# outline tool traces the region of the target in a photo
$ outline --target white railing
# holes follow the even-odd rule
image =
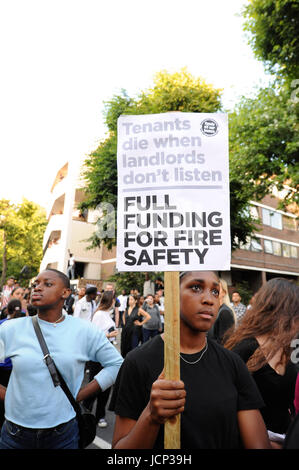
[[[63,214],[57,214],[52,216],[51,217],[46,228],[43,239],[43,249],[44,249],[48,241],[50,236],[53,231],[62,231],[65,220]]]

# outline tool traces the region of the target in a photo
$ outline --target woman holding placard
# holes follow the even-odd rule
[[[207,339],[207,333],[215,321],[219,307],[219,277],[213,272],[183,272],[180,277],[180,315],[181,381],[166,381],[163,374],[164,356],[163,335],[159,335],[127,355],[117,379],[110,408],[115,410],[116,418],[112,448],[163,448],[164,438],[164,422],[181,413],[181,448],[235,449],[240,448],[270,448],[267,432],[259,410],[264,404],[257,388],[244,363],[238,355],[225,349],[214,341]]]

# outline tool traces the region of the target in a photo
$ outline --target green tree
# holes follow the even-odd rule
[[[143,291],[143,286],[145,278],[144,273],[140,272],[126,272],[124,273],[118,273],[111,276],[108,280],[115,282],[116,290],[117,294],[120,294],[122,290],[126,290],[128,295],[131,289],[137,289],[142,295]]]
[[[147,273],[130,271],[128,272],[123,272],[115,274],[109,277],[109,281],[115,282],[116,290],[116,294],[120,294],[122,290],[125,290],[128,295],[131,289],[138,289],[141,295],[143,295],[143,287],[145,279],[145,274],[147,274],[149,278],[154,281],[159,277],[163,280],[164,274],[163,272],[151,272]]]
[[[20,279],[20,273],[25,264],[30,270],[30,276],[37,275],[42,257],[42,248],[43,236],[47,223],[45,211],[39,206],[33,202],[24,199],[21,204],[12,204],[9,200],[3,199],[0,202],[0,251],[1,255],[0,264],[1,276],[0,285],[1,289],[8,275],[12,275]]]
[[[285,85],[276,90],[275,86],[259,90],[255,98],[243,98],[230,116],[230,180],[231,188],[235,188],[236,201],[253,199],[260,200],[275,187],[279,190],[286,188],[286,182],[289,188],[282,203],[282,208],[293,202],[299,203],[299,165],[298,152],[299,148],[298,129],[298,105],[291,97],[288,86]]]
[[[257,58],[263,61],[269,72],[279,73],[281,76],[297,79],[299,78],[299,4],[298,0],[251,0],[242,12],[245,19],[245,29],[250,33],[249,42]]]
[[[298,134],[299,100],[298,96],[299,84],[299,39],[298,35],[299,23],[299,4],[297,0],[251,0],[243,10],[243,15],[245,19],[244,29],[249,33],[249,42],[257,58],[264,62],[267,71],[275,74],[276,79],[274,84],[265,89],[258,90],[254,98],[243,97],[230,117],[230,144],[231,186],[242,187],[241,191],[237,190],[235,202],[247,197],[251,199],[259,200],[275,187],[279,190],[287,190],[287,194],[281,204],[281,208],[285,208],[290,204],[299,203],[299,143]],[[242,184],[244,179],[251,182],[251,188]],[[249,191],[247,195],[245,189]]]

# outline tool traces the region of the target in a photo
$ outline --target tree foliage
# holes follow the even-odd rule
[[[249,42],[257,58],[263,61],[270,72],[278,73],[286,77],[297,79],[299,78],[299,4],[298,0],[251,0],[242,13],[246,19],[245,28],[250,34]]]
[[[7,276],[12,275],[19,279],[22,268],[26,265],[29,267],[31,276],[37,275],[42,257],[42,246],[43,236],[47,223],[46,215],[44,209],[32,202],[24,199],[21,204],[12,204],[9,200],[3,199],[0,202],[0,253],[1,257],[0,262],[0,269],[2,273],[1,282],[5,282]]]
[[[260,90],[254,98],[243,98],[230,116],[230,176],[231,186],[240,186],[240,198],[260,200],[275,187],[279,190],[285,189],[287,182],[289,189],[282,203],[284,207],[293,202],[299,203],[299,173],[298,104],[292,98],[288,86],[284,85],[277,90],[275,86]]]
[[[115,282],[117,294],[120,294],[122,290],[125,290],[128,295],[131,289],[138,289],[141,295],[143,295],[143,287],[145,279],[145,273],[141,272],[135,272],[132,271],[128,272],[119,273],[115,274],[110,277],[109,280]],[[149,279],[155,280],[157,276],[163,277],[161,273],[146,273],[149,275]]]
[[[285,208],[290,204],[299,203],[298,191],[299,187],[299,144],[298,133],[299,101],[298,97],[299,73],[299,40],[298,36],[299,22],[299,4],[297,0],[251,0],[242,12],[245,20],[244,29],[250,33],[249,41],[257,58],[263,61],[268,71],[275,74],[277,82],[267,88],[258,90],[254,98],[243,97],[230,117],[230,162],[231,170],[230,175],[231,187],[236,188],[236,197],[233,202],[238,202],[245,198],[259,200],[275,187],[279,190],[288,188],[284,199],[281,203],[281,208]],[[243,184],[244,180],[251,182],[251,186]]]
[[[158,72],[154,77],[154,87],[142,92],[135,98],[130,98],[123,89],[121,95],[117,95],[105,104],[105,121],[108,128],[111,132],[117,133],[117,119],[122,114],[157,114],[171,111],[194,112],[216,112],[220,110],[221,106],[221,94],[222,90],[214,88],[208,84],[200,77],[196,78],[184,68],[181,71],[171,74],[166,71]]]

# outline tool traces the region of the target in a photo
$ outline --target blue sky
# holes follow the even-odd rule
[[[131,96],[152,86],[154,74],[163,69],[173,73],[185,66],[194,76],[201,76],[215,87],[224,88],[223,103],[230,110],[242,94],[250,95],[257,86],[267,84],[269,77],[265,75],[263,65],[255,59],[242,29],[243,19],[238,15],[246,1],[200,0],[111,0],[107,1],[97,0],[11,0],[0,4],[0,59],[1,63],[0,90],[0,114],[1,136],[0,142],[1,170],[0,196],[17,201],[23,196],[45,206],[49,195],[50,187],[58,169],[70,158],[80,158],[96,148],[98,143],[105,135],[103,120],[103,103],[124,88]]]

